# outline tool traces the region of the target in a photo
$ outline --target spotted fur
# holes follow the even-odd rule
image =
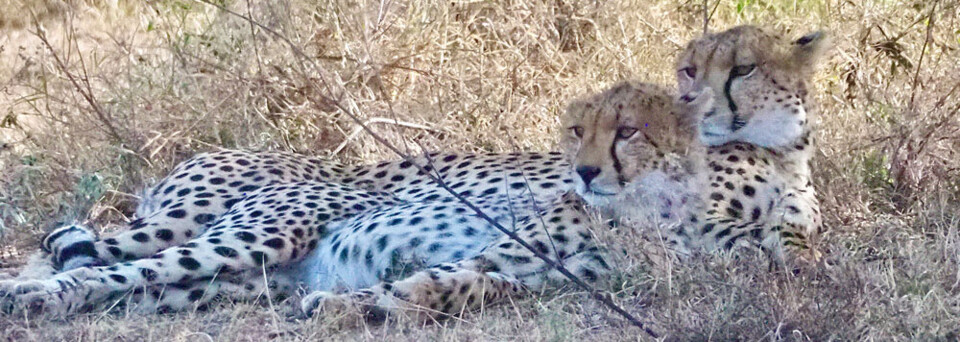
[[[821,228],[820,208],[813,186],[810,164],[813,154],[816,107],[813,102],[809,83],[818,59],[828,45],[824,32],[814,32],[792,41],[753,26],[739,26],[726,31],[707,35],[690,43],[677,61],[677,74],[681,100],[690,103],[697,101],[698,97],[711,97],[709,106],[693,113],[699,140],[708,145],[704,175],[698,178],[705,204],[703,213],[692,218],[685,235],[697,237],[709,248],[729,248],[738,244],[751,246],[759,242],[760,247],[779,258],[786,257],[815,261],[820,257],[813,245]]]
[[[0,291],[18,308],[37,307],[56,314],[69,314],[107,303],[109,299],[131,294],[141,310],[177,310],[204,303],[219,295],[248,299],[266,293],[291,296],[298,287],[314,290],[352,290],[372,286],[384,280],[396,280],[432,265],[468,260],[492,269],[537,263],[527,255],[509,257],[515,247],[502,240],[502,233],[467,209],[413,165],[419,163],[462,196],[468,197],[503,226],[529,231],[530,236],[552,239],[551,246],[564,259],[597,252],[588,238],[583,210],[566,212],[572,200],[561,200],[569,188],[568,165],[560,153],[527,153],[463,155],[433,154],[411,162],[401,161],[354,167],[286,153],[257,153],[226,151],[199,155],[178,165],[170,175],[147,191],[137,219],[116,235],[98,240],[83,226],[71,225],[55,230],[42,241],[46,256],[40,259],[56,274],[26,277],[0,284]],[[569,230],[545,236],[539,217],[548,214],[540,208],[566,208],[553,214],[576,221]],[[526,274],[510,273],[518,279],[542,275],[542,267]],[[482,257],[481,252],[499,250],[494,256]]]

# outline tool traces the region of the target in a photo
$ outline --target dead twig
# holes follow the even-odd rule
[[[919,83],[919,75],[929,43],[932,39],[932,30],[935,25],[935,11],[940,0],[936,0],[932,5],[928,17],[928,21],[926,31],[926,36],[923,43],[920,56],[915,71],[912,87],[912,91],[909,104],[909,108],[910,112],[913,112],[915,108],[915,99]]]
[[[391,119],[378,117],[365,120],[363,124],[367,125],[384,123],[387,124],[392,124],[398,126],[423,130],[437,133],[438,132],[442,132],[441,130],[424,125]],[[363,131],[363,127],[357,127],[349,133],[345,139],[330,153],[331,156],[339,154],[345,147]]]
[[[709,16],[708,9],[707,11],[709,0],[704,0],[703,3],[703,25],[702,32],[705,36],[708,32]]]
[[[124,140],[116,127],[113,126],[111,117],[106,113],[96,100],[88,83],[86,88],[80,83],[73,74],[69,72],[66,65],[59,57],[47,38],[45,29],[37,22],[35,34],[51,54],[55,61],[59,70],[64,73],[75,88],[91,107],[96,116],[106,128],[109,134],[117,144],[123,145]]]

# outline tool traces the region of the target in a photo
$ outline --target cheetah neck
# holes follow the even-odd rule
[[[811,174],[812,173],[810,163],[813,156],[814,145],[813,140],[812,130],[807,128],[801,136],[793,142],[778,148],[769,148],[767,149],[773,157],[773,161],[776,165],[788,179],[791,182],[802,186],[810,182]]]
[[[616,219],[646,224],[652,223],[660,227],[670,226],[679,224],[684,213],[688,210],[687,206],[694,203],[695,194],[694,190],[695,170],[701,159],[691,158],[685,153],[665,153],[663,160],[652,169],[625,185],[624,189],[611,204],[604,211]]]

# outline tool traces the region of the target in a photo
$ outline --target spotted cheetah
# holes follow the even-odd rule
[[[730,248],[738,244],[750,246],[759,241],[759,247],[778,259],[789,257],[811,262],[819,259],[819,252],[811,246],[822,227],[819,205],[812,182],[810,164],[814,151],[813,145],[816,109],[808,87],[817,62],[829,45],[823,31],[812,32],[792,41],[753,26],[739,26],[726,31],[707,35],[691,42],[677,60],[677,76],[680,101],[688,104],[711,101],[707,109],[693,111],[699,140],[707,146],[703,172],[697,177],[696,184],[703,206],[677,234],[684,240],[699,240],[695,244],[711,249]]]
[[[697,130],[701,139],[719,110],[689,110],[700,116],[673,113],[670,93],[657,87],[627,83],[571,105],[563,120],[569,132],[563,137],[565,154],[431,155],[417,160],[353,167],[287,154],[255,154],[231,151],[198,156],[178,166],[169,177],[147,192],[142,211],[126,233],[98,241],[82,227],[70,226],[56,231],[43,241],[51,269],[64,271],[49,278],[0,282],[0,305],[67,314],[103,304],[108,298],[130,293],[145,307],[179,309],[221,294],[243,296],[267,291],[246,280],[266,276],[275,292],[288,294],[297,284],[316,291],[302,299],[303,310],[359,307],[368,313],[413,310],[426,317],[459,313],[525,289],[536,289],[556,274],[541,261],[478,218],[421,174],[415,163],[436,174],[464,196],[473,197],[503,225],[515,230],[534,246],[589,280],[608,269],[591,237],[581,199],[616,213],[625,208],[652,207],[659,217],[692,217],[672,233],[679,246],[715,249],[741,242],[787,239],[788,230],[776,229],[776,208],[790,208],[789,202],[771,195],[759,199],[773,201],[766,211],[734,214],[738,206],[703,192],[719,176],[753,176],[755,195],[794,191],[783,175],[779,146],[766,146],[739,130],[766,116],[737,114],[747,124],[732,130],[740,134],[697,155],[688,135]],[[702,103],[710,85],[705,83],[681,96],[688,106]],[[687,53],[700,41],[734,39],[753,31],[742,28],[694,41]],[[635,201],[638,190],[644,198],[654,198],[650,206]],[[707,169],[694,167],[696,158],[706,158]],[[818,40],[796,42],[801,52]],[[801,121],[803,131],[809,134],[807,119]],[[727,216],[717,218],[721,203]],[[771,63],[764,68],[784,68],[781,64]],[[730,153],[744,157],[732,161]],[[784,244],[806,248],[804,243]]]
[[[292,295],[298,286],[314,292],[301,301],[306,313],[322,305],[329,309],[339,297],[372,304],[368,307],[417,307],[427,316],[460,312],[529,289],[534,289],[559,276],[550,267],[448,195],[439,185],[421,173],[425,170],[435,175],[460,195],[469,198],[501,225],[514,231],[542,253],[552,256],[582,278],[592,281],[609,269],[590,233],[590,218],[577,194],[571,191],[574,181],[568,160],[562,152],[471,155],[429,155],[413,160],[354,167],[288,154],[227,151],[200,155],[178,165],[168,177],[146,191],[138,216],[126,231],[99,241],[84,227],[73,225],[56,230],[42,241],[52,275],[0,282],[1,303],[9,308],[65,315],[111,303],[109,299],[130,294],[132,302],[144,310],[178,310],[206,302],[219,295],[245,299],[267,292],[273,295]],[[596,106],[571,106],[569,111],[599,111],[614,104],[633,117],[655,117],[664,123],[673,121],[671,93],[657,86],[626,84],[584,100]],[[663,127],[647,128],[645,135],[665,140],[661,148],[674,145],[674,136]],[[657,162],[637,161],[636,168],[657,167]]]
[[[6,282],[20,291],[35,294],[49,313],[64,314],[84,310],[130,292],[141,311],[176,310],[205,302],[219,293],[243,299],[270,291],[275,295],[291,295],[298,286],[310,289],[359,289],[402,274],[403,269],[474,257],[500,234],[449,195],[437,183],[429,180],[414,164],[420,164],[459,194],[470,199],[505,226],[528,221],[537,200],[547,204],[558,201],[571,183],[567,163],[560,153],[458,154],[433,154],[412,160],[352,167],[325,160],[278,152],[253,153],[238,151],[224,151],[199,155],[178,165],[163,181],[145,191],[137,216],[127,229],[108,238],[97,240],[89,229],[74,224],[55,230],[42,240],[43,252],[20,278]],[[593,253],[591,244],[574,244],[577,253]],[[527,218],[519,217],[512,211],[526,212]]]

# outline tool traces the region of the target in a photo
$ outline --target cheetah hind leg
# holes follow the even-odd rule
[[[79,225],[68,225],[53,230],[44,237],[41,243],[41,249],[35,252],[29,256],[27,262],[16,275],[4,273],[0,275],[0,280],[21,280],[44,279],[49,278],[62,271],[83,267],[101,265],[102,261],[90,253],[96,240],[95,234],[87,228]]]
[[[352,316],[360,321],[379,322],[392,315],[405,315],[416,320],[425,321],[437,320],[478,309],[486,304],[493,303],[520,293],[524,288],[516,278],[497,272],[485,272],[478,270],[474,261],[464,262],[443,264],[432,268],[420,271],[407,278],[394,282],[384,282],[367,289],[339,294],[323,291],[317,291],[309,294],[302,299],[301,306],[303,313],[310,315],[321,312],[326,316]]]
[[[55,229],[45,236],[41,243],[41,248],[51,255],[50,259],[55,269],[61,272],[83,267],[101,266],[105,264],[103,259],[99,258],[95,246],[97,239],[96,235],[87,227],[75,224],[72,224]]]
[[[261,271],[254,270],[203,281],[197,281],[184,284],[169,284],[135,289],[127,301],[128,307],[132,307],[133,311],[143,314],[161,313],[183,311],[191,309],[203,309],[216,300],[238,301],[251,302],[266,298],[272,301],[280,301],[294,296],[300,286],[291,275],[278,272],[271,274],[265,274]]]

